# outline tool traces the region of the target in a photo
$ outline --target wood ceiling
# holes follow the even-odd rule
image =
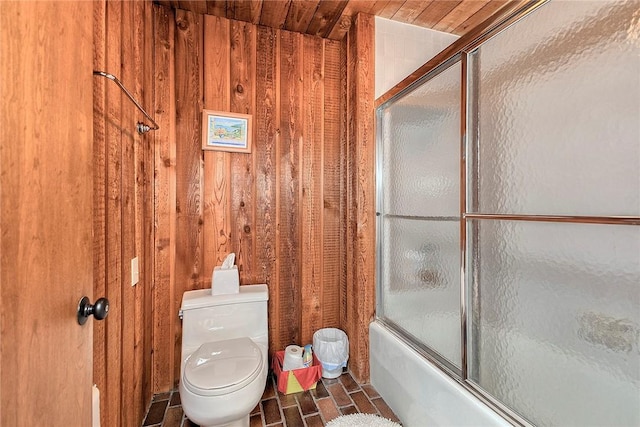
[[[483,21],[514,0],[348,0],[178,0],[158,0],[157,3],[202,14],[209,14],[271,27],[338,40],[342,39],[350,27],[352,19],[359,12],[370,14],[397,21],[458,35],[462,35]]]

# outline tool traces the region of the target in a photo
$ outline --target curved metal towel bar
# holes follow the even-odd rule
[[[132,95],[121,82],[118,78],[111,74],[101,71],[93,71],[93,74],[104,77],[115,82],[135,105],[153,125],[153,127],[141,122],[137,122],[136,127],[138,133],[143,134],[151,130],[158,130],[159,126],[142,107],[135,99]]]

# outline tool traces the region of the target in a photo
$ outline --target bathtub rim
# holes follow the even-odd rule
[[[468,392],[490,410],[512,425],[520,427],[535,427],[535,426],[501,403],[493,398],[480,387],[466,379],[463,379],[432,355],[423,349],[415,342],[404,336],[392,326],[393,324],[376,315],[374,319],[369,325],[369,330],[373,324],[382,328],[401,344],[406,346],[420,357],[430,363],[442,374],[447,378],[454,381],[458,385]],[[370,364],[372,359],[370,355]]]

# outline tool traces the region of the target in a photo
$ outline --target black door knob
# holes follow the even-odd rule
[[[82,325],[86,323],[87,319],[90,315],[94,316],[96,320],[102,320],[108,315],[109,307],[109,301],[105,298],[99,298],[96,303],[92,305],[88,297],[84,296],[80,301],[78,305],[77,316],[78,323]]]

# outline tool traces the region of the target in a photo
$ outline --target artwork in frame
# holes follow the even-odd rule
[[[203,109],[202,116],[202,149],[243,153],[251,153],[252,119],[252,115],[217,111]]]

